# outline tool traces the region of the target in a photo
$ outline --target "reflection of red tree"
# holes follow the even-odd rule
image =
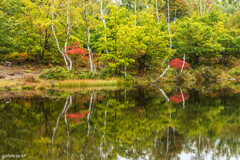
[[[173,67],[173,68],[177,68],[181,69],[183,64],[183,61],[179,59],[173,59],[173,60],[169,62],[169,65]],[[186,68],[190,68],[190,66],[185,60],[185,63],[183,69],[184,71]]]
[[[177,103],[179,103],[183,101],[183,98],[184,96],[184,100],[187,100],[189,97],[189,93],[184,93],[182,94],[174,95],[169,98],[172,102]],[[183,95],[183,97],[181,96]]]
[[[89,113],[89,111],[85,110],[82,111],[77,113],[71,113],[66,115],[67,120],[68,119],[72,119],[74,122],[75,123],[79,123],[81,119],[82,119],[88,115]]]

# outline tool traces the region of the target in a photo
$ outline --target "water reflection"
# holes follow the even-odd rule
[[[240,111],[239,107],[240,95],[229,89],[218,89],[207,92],[190,88],[167,86],[153,84],[149,86],[139,86],[118,90],[89,91],[69,93],[69,94],[58,92],[54,93],[55,97],[50,98],[40,97],[11,97],[11,103],[6,103],[6,99],[0,100],[0,135],[3,139],[0,143],[0,155],[7,154],[26,154],[28,159],[141,159],[199,159],[238,159],[240,144]]]
[[[67,160],[68,158],[69,139],[69,128],[66,114],[68,109],[69,109],[70,106],[71,108],[72,102],[72,96],[68,95],[67,98],[66,102],[62,111],[59,115],[57,120],[55,128],[53,130],[52,140],[51,143],[52,155],[52,159],[54,159],[53,144],[53,142],[56,132],[57,129],[59,124],[59,121],[63,114],[64,114],[64,118],[66,126],[67,138],[67,147],[66,152],[67,150]]]

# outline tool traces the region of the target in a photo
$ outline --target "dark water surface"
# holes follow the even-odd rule
[[[226,88],[206,91],[195,89],[189,89],[172,86],[137,86],[129,88],[117,90],[111,90],[72,92],[60,92],[52,90],[48,91],[44,96],[26,96],[6,97],[0,99],[0,159],[10,159],[11,155],[15,159],[53,159],[57,160],[78,159],[94,160],[103,159],[160,159],[168,160],[173,159],[180,160],[211,160],[240,159],[240,109],[239,105],[240,99],[240,94],[234,94],[232,90]],[[17,158],[17,156],[22,156],[22,158]]]

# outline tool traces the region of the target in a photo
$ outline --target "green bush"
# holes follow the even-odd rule
[[[67,69],[59,67],[55,67],[55,68],[48,69],[46,70],[42,73],[41,73],[39,77],[45,79],[61,80],[72,79],[76,78],[75,77],[75,75],[73,71],[68,71]]]
[[[33,86],[25,85],[26,86],[22,86],[22,90],[33,90]]]
[[[59,80],[76,79],[106,79],[106,78],[115,76],[114,74],[110,74],[112,73],[108,70],[103,69],[102,72],[96,72],[94,76],[93,73],[94,72],[86,72],[80,71],[82,72],[76,71],[68,71],[67,69],[60,67],[56,67],[54,68],[48,69],[44,71],[40,75],[39,77],[44,79]],[[131,76],[129,74],[125,79],[128,81],[132,80]]]

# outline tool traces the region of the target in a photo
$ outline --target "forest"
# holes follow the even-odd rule
[[[25,66],[32,68],[45,68],[40,77],[47,79],[65,80],[66,79],[85,79],[98,78],[103,79],[114,76],[121,77],[130,80],[136,77],[144,77],[148,79],[156,80],[159,75],[171,72],[167,79],[179,78],[182,72],[186,73],[186,69],[190,70],[189,75],[185,74],[184,78],[191,79],[195,79],[202,76],[202,81],[211,79],[236,78],[240,75],[239,57],[240,49],[240,1],[236,0],[151,0],[119,0],[117,1],[101,0],[0,0],[0,62],[2,65]],[[174,60],[178,60],[182,67],[177,67],[173,65],[168,65]],[[184,63],[189,66],[184,67]],[[169,71],[166,70],[170,67]]]

